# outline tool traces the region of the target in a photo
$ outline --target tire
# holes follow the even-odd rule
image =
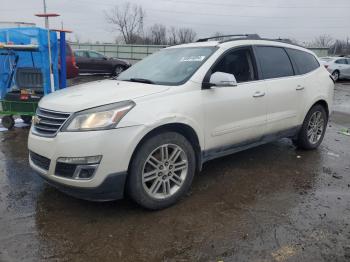
[[[113,76],[117,76],[124,71],[124,67],[120,65],[117,65],[114,69],[112,74]]]
[[[132,160],[129,170],[129,175],[127,183],[127,193],[134,201],[146,209],[157,210],[169,207],[178,201],[184,196],[191,186],[195,171],[196,162],[193,147],[187,139],[179,133],[171,132],[165,132],[149,138],[139,147]],[[165,160],[162,160],[162,155],[164,155]]]
[[[4,116],[3,118],[2,116],[2,120],[1,122],[4,127],[10,130],[11,129],[14,127],[15,123],[15,122],[12,116]]]
[[[22,115],[20,116],[24,123],[27,124],[31,124],[32,118],[32,116],[26,115]]]
[[[332,74],[332,76],[335,82],[337,82],[339,80],[340,76],[340,74],[338,70],[335,70]]]
[[[328,116],[325,109],[322,105],[316,104],[309,111],[306,116],[302,125],[301,129],[298,134],[297,139],[293,140],[294,144],[299,148],[303,149],[308,150],[316,149],[321,144],[324,137],[328,121]]]

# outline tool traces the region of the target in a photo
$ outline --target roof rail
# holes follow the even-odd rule
[[[293,42],[291,39],[285,38],[279,38],[273,39],[265,38],[261,38],[261,40],[272,41],[284,43],[296,46],[303,47],[303,48],[305,47],[301,45]]]
[[[196,42],[205,42],[209,40],[216,39],[220,39],[221,41],[219,42],[224,42],[233,40],[237,40],[234,38],[236,37],[240,39],[260,39],[260,36],[257,34],[233,34],[231,35],[225,35],[213,36],[211,37],[198,39]],[[224,38],[231,38],[226,40],[221,40]]]

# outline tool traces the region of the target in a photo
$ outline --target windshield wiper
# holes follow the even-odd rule
[[[128,80],[125,81],[137,82],[149,84],[155,84],[154,82],[148,79],[140,78],[131,78]]]

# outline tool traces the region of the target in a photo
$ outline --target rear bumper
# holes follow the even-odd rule
[[[81,199],[92,201],[107,201],[121,199],[124,197],[124,188],[127,172],[116,173],[108,175],[105,179],[99,186],[92,188],[85,188],[77,187],[61,184],[49,179],[47,176],[43,175],[39,172],[36,172],[39,176],[52,186],[56,188],[60,191],[68,195]]]

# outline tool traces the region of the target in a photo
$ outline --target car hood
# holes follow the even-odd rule
[[[39,104],[39,107],[54,111],[69,112],[76,112],[82,110],[116,102],[135,99],[136,98],[150,95],[168,90],[169,86],[153,85],[141,83],[112,80],[104,80],[100,81],[96,81],[71,87],[57,91],[42,98]]]

